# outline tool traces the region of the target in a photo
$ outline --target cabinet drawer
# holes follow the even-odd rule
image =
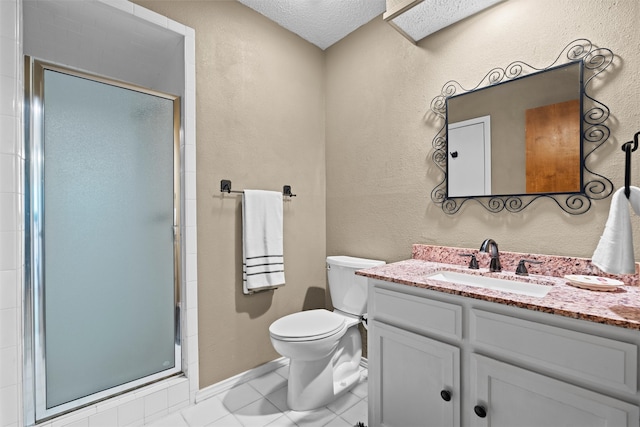
[[[415,332],[458,340],[462,338],[462,306],[455,305],[417,296],[373,287],[369,309],[373,319],[389,324],[402,327]]]
[[[561,375],[566,378],[589,383],[635,394],[637,390],[637,346],[633,344],[568,330],[563,328],[548,325],[475,309],[472,309],[470,319],[470,337],[474,346],[484,348],[503,356],[518,360],[527,365]]]

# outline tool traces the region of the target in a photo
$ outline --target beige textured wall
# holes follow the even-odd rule
[[[517,58],[542,67],[551,62],[567,42],[583,36],[616,52],[614,67],[594,93],[612,109],[612,137],[593,162],[594,168],[612,178],[617,187],[623,183],[623,154],[618,147],[640,129],[640,86],[637,78],[640,65],[640,35],[635,26],[640,17],[640,7],[636,0],[509,0],[412,45],[379,17],[323,52],[235,1],[135,1],[196,30],[199,332],[201,388],[278,357],[268,339],[268,326],[273,320],[291,312],[322,306],[325,300],[325,255],[345,254],[394,261],[410,257],[413,242],[475,247],[486,237],[494,237],[504,250],[591,257],[607,217],[610,199],[596,202],[586,215],[567,216],[552,201],[540,200],[519,214],[490,214],[476,204],[466,204],[461,213],[449,217],[430,201],[430,192],[441,176],[430,160],[432,138],[438,130],[428,106],[449,78],[474,86],[492,66],[505,66]],[[254,188],[278,189],[289,183],[298,197],[285,204],[285,246],[287,286],[275,292],[246,297],[241,294],[240,196],[219,194],[219,180],[231,178],[235,189]],[[634,183],[640,185],[640,152],[634,156]],[[636,243],[640,237],[638,220],[634,219]]]
[[[268,326],[281,316],[307,308],[324,307],[326,279],[325,260],[325,228],[324,71],[324,55],[322,51],[237,2],[231,1],[139,1],[141,5],[196,29],[197,121],[197,183],[199,336],[200,386],[204,387],[279,357],[270,344]],[[220,179],[231,179],[235,190],[247,188],[282,191],[282,185],[289,184],[297,197],[284,201],[284,241],[286,286],[278,290],[248,296],[242,295],[241,226],[241,195],[222,195],[219,191]]]
[[[495,238],[502,250],[591,257],[607,218],[611,198],[594,202],[590,212],[577,216],[566,214],[551,200],[539,200],[520,213],[491,214],[475,203],[467,203],[457,215],[446,215],[430,199],[430,192],[442,177],[431,161],[431,142],[441,125],[430,112],[430,103],[448,80],[455,79],[467,87],[474,87],[491,68],[520,60],[541,68],[552,63],[565,45],[575,39],[585,37],[598,45],[612,49],[616,56],[613,65],[591,93],[611,108],[612,116],[609,122],[611,138],[592,160],[592,168],[611,178],[616,188],[624,184],[624,154],[618,147],[640,129],[640,85],[638,81],[640,66],[640,33],[636,27],[640,17],[640,4],[633,0],[509,0],[428,37],[414,46],[380,19],[376,19],[326,51],[327,83],[327,252],[384,259],[394,261],[410,257],[412,243],[422,243],[477,248],[485,237]],[[634,153],[632,182],[640,186],[640,153]],[[640,248],[639,220],[633,219],[635,247]]]

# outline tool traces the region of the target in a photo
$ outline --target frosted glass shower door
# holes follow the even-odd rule
[[[46,68],[42,72],[42,142],[33,148],[31,168],[39,169],[32,173],[35,250],[34,266],[40,279],[34,287],[35,303],[35,328],[36,417],[40,419],[173,374],[180,372],[179,319],[178,305],[179,251],[176,232],[179,228],[179,146],[177,142],[178,97],[164,96]]]

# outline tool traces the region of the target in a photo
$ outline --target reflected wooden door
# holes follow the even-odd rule
[[[526,189],[527,193],[579,192],[581,190],[580,127],[581,114],[579,99],[526,110]]]

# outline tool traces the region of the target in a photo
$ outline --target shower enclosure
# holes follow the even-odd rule
[[[25,136],[27,142],[25,184],[25,378],[25,402],[32,407],[37,422],[181,372],[180,319],[180,101],[178,97],[91,75],[26,57],[25,64]]]

